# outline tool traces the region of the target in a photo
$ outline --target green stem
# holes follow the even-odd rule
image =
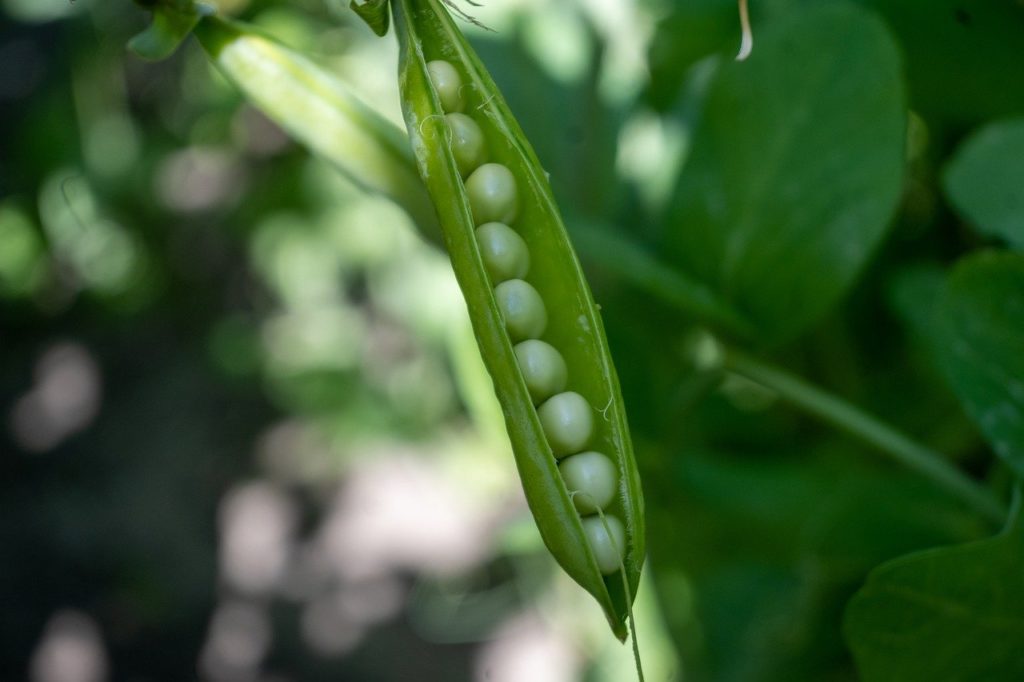
[[[998,523],[1005,522],[1007,511],[994,495],[951,464],[938,453],[914,440],[885,423],[835,396],[781,369],[730,349],[724,349],[723,360],[724,368],[777,392],[783,399],[826,422],[841,429],[874,446],[900,464],[926,477],[941,488],[958,497],[986,517]]]
[[[748,338],[752,335],[752,329],[746,320],[707,286],[662,263],[644,248],[612,228],[592,220],[575,217],[566,221],[577,251],[584,257],[618,275],[625,281],[696,318],[738,336]]]

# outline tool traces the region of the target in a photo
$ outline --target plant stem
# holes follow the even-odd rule
[[[692,316],[738,336],[748,338],[753,335],[749,323],[707,286],[662,263],[642,246],[608,226],[593,220],[574,217],[567,221],[567,226],[577,250],[584,257],[618,275],[625,281]]]
[[[919,443],[885,423],[837,397],[781,369],[730,349],[723,349],[723,368],[777,392],[783,399],[826,422],[841,429],[874,446],[900,464],[928,478],[939,487],[956,496],[986,517],[998,523],[1005,523],[1007,511],[994,495],[947,461],[942,455]]]

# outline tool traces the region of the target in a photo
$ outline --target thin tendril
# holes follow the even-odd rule
[[[490,32],[496,32],[484,24],[455,4],[454,0],[442,0],[443,3],[458,17],[478,27]],[[482,7],[482,4],[471,0],[463,0],[468,4],[475,7]]]
[[[749,18],[748,5],[748,0],[739,0],[739,11],[741,27],[741,43],[739,51],[736,57],[736,61],[744,61],[750,54],[753,47],[753,37]]]
[[[496,98],[496,94],[492,94],[483,102],[477,106],[477,109],[480,110],[484,109],[490,102]]]
[[[425,117],[419,124],[419,132],[421,137],[428,139],[424,130],[424,126],[428,121],[440,119],[444,121],[444,116],[441,114],[432,114]],[[448,135],[447,141],[450,145],[452,134],[450,128],[445,127]]]

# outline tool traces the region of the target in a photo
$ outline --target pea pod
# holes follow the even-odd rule
[[[546,546],[565,571],[599,601],[617,637],[625,640],[627,616],[637,587],[645,553],[642,495],[620,391],[598,311],[564,227],[544,171],[493,81],[439,0],[392,0],[393,18],[400,45],[399,75],[403,110],[418,169],[435,206],[457,279],[466,300],[476,337],[501,403],[526,497]],[[449,115],[469,116],[482,131],[484,165],[467,174],[463,136],[455,132]],[[589,481],[606,469],[615,472],[611,499],[602,491],[609,481],[598,481],[592,493],[581,489],[575,502],[558,467],[561,458],[572,481]],[[511,227],[528,249],[528,259],[492,259],[488,254],[518,249],[515,237],[504,238],[492,227],[486,239],[475,231],[493,221]],[[526,268],[521,277],[497,282],[495,274],[517,267]],[[597,499],[606,504],[602,514],[581,517],[581,512],[594,510]],[[546,367],[544,356],[564,357],[564,368],[555,360]],[[606,456],[611,466],[601,464],[600,455]]]
[[[244,93],[251,103],[311,150],[332,163],[348,178],[369,191],[390,197],[410,214],[427,238],[436,240],[438,231],[435,212],[416,172],[405,135],[399,126],[386,119],[358,97],[346,84],[302,55],[264,35],[255,27],[209,15],[196,27],[195,32],[202,46],[218,69]]]

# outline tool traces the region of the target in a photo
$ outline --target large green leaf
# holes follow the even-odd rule
[[[892,680],[902,682],[1014,681],[1024,679],[1024,528],[1018,515],[1016,522],[997,538],[958,546],[925,551],[888,562],[871,573],[866,584],[849,603],[845,618],[845,632],[863,679],[867,682]]]
[[[850,664],[841,636],[842,605],[861,583],[869,570],[880,562],[916,549],[972,539],[980,532],[974,521],[963,516],[954,502],[907,475],[868,468],[848,459],[833,460],[805,446],[797,457],[761,452],[754,456],[699,452],[688,444],[686,452],[660,458],[649,450],[645,454],[645,489],[652,542],[650,552],[653,575],[669,630],[682,652],[688,680],[724,682],[798,682],[846,678]]]
[[[942,343],[938,350],[942,366],[956,394],[994,449],[1018,475],[1024,477],[1024,255],[1001,252],[983,252],[962,260],[951,275],[938,310],[942,327]]]
[[[877,9],[900,39],[906,57],[909,88],[914,107],[932,119],[964,124],[1024,111],[1024,81],[1021,77],[1021,65],[1024,61],[1024,5],[1010,0],[861,0]]]
[[[1002,239],[1019,249],[1024,249],[1024,119],[1015,119],[989,125],[971,137],[959,150],[947,170],[944,179],[946,192],[957,209],[983,234]]]
[[[722,297],[758,323],[771,341],[797,335],[827,312],[844,295],[883,237],[900,193],[903,169],[905,114],[897,51],[882,23],[853,5],[833,4],[811,9],[773,25],[759,35],[753,56],[746,62],[724,64],[710,87],[703,117],[694,135],[694,145],[669,211],[665,239],[668,258],[716,289]]]
[[[962,124],[1024,112],[1024,79],[1020,78],[1020,64],[1024,62],[1024,5],[1008,0],[858,0],[881,15],[898,38],[905,58],[912,106],[930,120]],[[739,39],[736,0],[675,0],[672,8],[659,25],[650,53],[652,72],[651,93],[655,102],[664,107],[673,101],[688,68],[697,60],[712,53],[735,54]],[[760,49],[761,35],[769,24],[789,14],[807,12],[807,8],[821,4],[821,0],[758,0],[750,3],[755,39],[755,52]]]

